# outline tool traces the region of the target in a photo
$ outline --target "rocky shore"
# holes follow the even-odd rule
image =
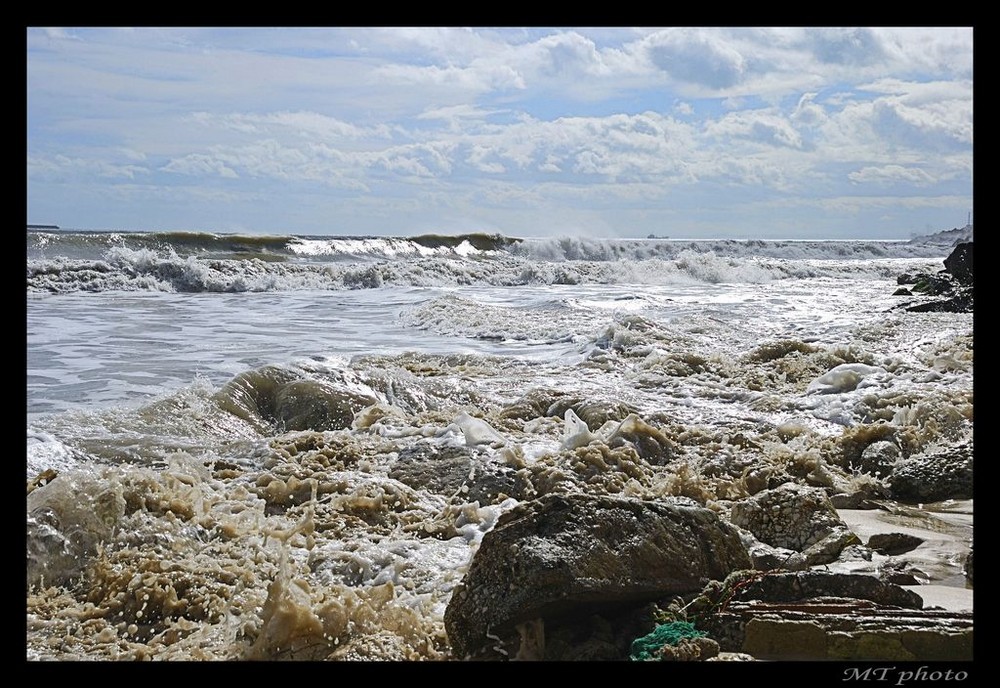
[[[957,244],[944,262],[944,268],[937,273],[902,274],[896,279],[900,287],[894,294],[901,296],[922,296],[921,300],[904,302],[900,307],[912,312],[974,312],[973,241]]]
[[[943,310],[972,307],[972,243],[961,242],[938,273],[914,277],[938,292],[911,293],[898,311],[881,281],[865,284],[866,295],[883,290],[885,306],[849,325],[767,339],[740,325],[699,338],[715,319],[698,317],[672,329],[630,314],[605,333],[583,360],[546,368],[515,358],[410,353],[364,357],[319,382],[271,365],[241,373],[202,402],[177,405],[197,420],[199,442],[224,437],[226,454],[188,454],[192,440],[157,465],[133,464],[131,433],[113,464],[87,467],[86,450],[109,451],[103,433],[60,449],[59,462],[29,477],[27,488],[28,658],[46,660],[216,660],[681,661],[694,670],[778,661],[967,662],[973,658],[973,336],[971,315]],[[135,412],[145,424],[174,402],[172,396]],[[124,423],[117,410],[103,422]],[[869,304],[855,296],[849,309]]]
[[[731,660],[970,661],[973,657],[972,543],[973,453],[971,441],[905,456],[888,436],[870,437],[839,465],[820,462],[798,475],[761,476],[746,497],[712,510],[685,496],[651,501],[579,492],[524,501],[486,534],[467,574],[448,605],[445,622],[455,658],[479,659],[722,661]],[[957,243],[938,274],[900,275],[898,296],[920,296],[899,306],[910,312],[971,312],[974,304],[973,243]]]

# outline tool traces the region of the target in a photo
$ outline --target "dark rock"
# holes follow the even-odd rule
[[[749,567],[751,562],[735,528],[720,520],[715,513],[705,508],[627,498],[595,496],[580,493],[567,495],[552,494],[521,504],[501,517],[494,529],[485,535],[461,584],[454,590],[443,619],[454,653],[462,658],[494,645],[492,638],[509,637],[517,631],[525,638],[525,624],[591,614],[601,610],[634,608],[664,597],[701,590],[708,580],[725,578],[731,571]]]
[[[889,558],[878,567],[878,578],[884,582],[891,583],[898,585],[918,585],[927,583],[930,577],[923,571],[916,567],[910,561]]]
[[[924,601],[917,593],[864,574],[840,573],[818,570],[799,572],[780,572],[761,575],[739,586],[730,599],[737,602],[754,600],[773,603],[788,603],[817,598],[847,598],[868,600],[882,606],[891,606],[912,609],[921,609]]]
[[[902,287],[893,292],[893,295],[898,296],[911,296],[912,292],[904,287]]]
[[[893,498],[903,502],[916,503],[934,502],[950,499],[971,499],[973,495],[973,450],[971,442],[965,442],[961,444],[934,452],[911,456],[896,463],[889,479]]]
[[[972,287],[957,289],[955,295],[950,298],[907,306],[906,310],[910,312],[974,312],[974,293]]]
[[[868,541],[867,546],[871,549],[881,554],[888,555],[899,555],[910,551],[914,549],[924,542],[923,538],[903,533],[876,533],[871,536]]]
[[[470,447],[438,446],[424,442],[403,449],[389,471],[389,476],[415,489],[424,489],[433,493],[447,496],[456,495],[464,502],[478,501],[481,505],[498,503],[509,497],[523,499],[528,483],[512,468],[480,459],[480,451]]]
[[[902,586],[912,586],[921,584],[921,580],[913,573],[909,571],[899,571],[890,570],[880,572],[879,579],[885,582]]]
[[[757,540],[750,534],[751,542],[745,542],[755,570],[766,571],[781,569],[792,571],[805,569],[809,566],[803,554],[790,549],[773,547]]]
[[[908,661],[913,662],[944,661],[971,661],[973,657],[973,618],[971,613],[885,608],[860,600],[828,601],[787,605],[735,604],[703,625],[717,639],[723,651],[747,653],[760,660],[827,661]]]
[[[973,242],[959,243],[944,261],[945,269],[960,283],[966,285],[970,285],[974,282],[973,269]]]
[[[964,565],[964,571],[966,579],[971,586],[973,583],[973,550],[970,545],[970,550],[966,558]]]
[[[935,296],[943,296],[943,299],[914,304],[906,304],[899,306],[911,312],[974,312],[973,245],[971,241],[956,244],[952,252],[944,261],[945,269],[934,275],[922,273],[916,275],[904,274],[897,277],[898,285],[913,284],[912,292]],[[906,295],[904,289],[895,291],[895,295]]]

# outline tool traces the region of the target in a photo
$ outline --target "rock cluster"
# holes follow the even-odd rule
[[[733,505],[730,516],[732,523],[751,532],[756,538],[767,545],[801,553],[807,566],[834,562],[845,546],[861,542],[839,517],[825,490],[791,483],[787,483],[774,489],[764,491]]]
[[[958,244],[944,261],[945,268],[936,274],[920,273],[913,275],[907,273],[899,276],[896,281],[901,287],[893,294],[903,296],[911,296],[917,293],[940,298],[916,303],[908,303],[903,306],[909,312],[974,312],[974,302],[973,241]],[[913,285],[909,289],[905,285]]]
[[[563,620],[588,616],[610,609],[636,609],[661,598],[699,591],[708,581],[723,579],[732,571],[747,568],[752,564],[736,530],[707,508],[664,501],[651,501],[577,493],[566,495],[552,494],[524,503],[504,515],[482,541],[462,584],[455,590],[445,613],[445,623],[451,647],[459,657],[478,655],[518,638],[518,653],[533,652],[526,647],[543,647],[548,627]]]

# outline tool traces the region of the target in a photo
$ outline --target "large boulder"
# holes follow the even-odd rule
[[[849,544],[860,544],[860,540],[839,517],[825,490],[792,483],[787,483],[776,488],[761,492],[732,506],[730,517],[732,523],[751,532],[758,540],[774,547],[800,552],[805,556],[807,565],[825,564],[836,560],[841,550]]]
[[[959,283],[969,285],[974,282],[973,267],[973,242],[959,243],[944,261],[945,268]]]
[[[460,657],[470,656],[499,639],[520,632],[522,639],[541,635],[543,622],[637,607],[667,596],[700,591],[709,580],[722,580],[732,571],[750,567],[750,558],[735,529],[706,508],[677,503],[575,493],[570,495],[552,494],[522,504],[502,516],[495,528],[485,535],[462,583],[455,590],[443,618],[454,653]]]
[[[892,495],[897,500],[910,503],[936,502],[951,499],[971,499],[973,495],[973,448],[970,441],[948,448],[913,456],[897,461],[889,478]]]

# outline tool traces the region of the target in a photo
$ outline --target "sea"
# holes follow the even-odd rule
[[[931,241],[825,241],[538,238],[481,234],[396,237],[31,229],[27,230],[26,381],[27,659],[32,660],[452,660],[443,614],[482,538],[514,505],[547,493],[582,490],[648,499],[683,496],[721,513],[772,477],[805,475],[825,467],[831,486],[874,479],[855,470],[849,453],[889,435],[909,455],[973,439],[973,314],[906,311],[903,306],[929,297],[896,295],[899,274],[940,271],[952,247]],[[670,445],[669,460],[652,461],[628,447],[647,440]],[[952,574],[931,572],[932,582],[960,585]]]

